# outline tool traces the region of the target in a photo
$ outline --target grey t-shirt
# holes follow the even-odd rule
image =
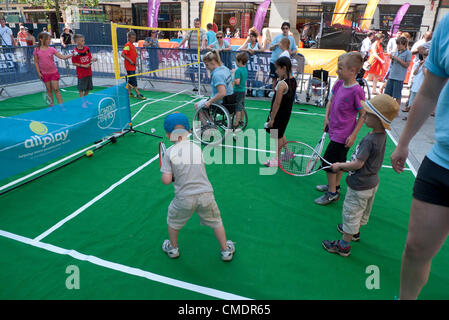
[[[378,172],[381,168],[383,162],[386,143],[386,133],[371,133],[366,135],[357,146],[351,158],[351,162],[357,159],[364,161],[363,167],[355,171],[349,171],[346,181],[350,188],[359,191],[371,189],[377,186],[379,182]]]
[[[192,30],[188,32],[186,36],[188,43],[188,47],[191,49],[196,49],[199,47],[201,47],[203,41],[207,36],[206,37],[206,32],[204,29],[200,28],[200,42],[198,42],[198,33],[196,30]]]
[[[177,143],[167,149],[166,155],[162,161],[162,166],[160,171],[163,173],[172,173],[175,179],[174,184],[174,192],[177,197],[184,197],[213,191],[212,185],[208,179],[205,168],[203,156],[201,148],[193,142],[188,140]]]
[[[389,79],[401,81],[404,81],[407,73],[407,68],[402,66],[398,61],[392,60],[390,72]],[[407,49],[403,51],[400,52],[398,50],[391,55],[396,56],[400,59],[405,62],[410,62],[412,57],[411,51]]]

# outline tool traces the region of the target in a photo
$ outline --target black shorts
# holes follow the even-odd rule
[[[78,91],[83,91],[83,92],[87,91],[91,91],[93,88],[92,76],[88,76],[80,79],[78,79],[78,86],[77,84]]]
[[[327,147],[323,157],[325,159],[330,163],[341,162],[346,162],[347,158],[347,154],[350,148],[346,148],[345,145],[331,140]],[[327,166],[329,165],[323,162],[322,163],[322,167]],[[329,169],[325,169],[325,171],[331,172],[331,170]]]
[[[138,84],[137,83],[137,77],[133,76],[135,77],[129,77],[127,78],[128,82],[132,87],[137,88]],[[136,71],[128,71],[127,69],[127,72],[128,76],[136,74]]]
[[[235,111],[237,102],[236,95],[234,92],[232,95],[228,95],[223,98],[222,105],[228,110],[230,114],[233,114]]]
[[[278,77],[278,75],[276,73],[276,69],[275,64],[270,62],[270,72],[269,77],[273,79],[277,79]]]
[[[418,172],[413,189],[413,197],[418,200],[428,203],[441,206],[449,207],[449,170],[440,166],[428,158],[425,157],[418,171]]]

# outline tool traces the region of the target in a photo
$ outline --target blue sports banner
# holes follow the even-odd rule
[[[95,93],[91,93],[87,96],[58,105],[37,111],[4,118],[0,118],[0,165],[0,180],[25,171],[86,146],[116,132],[129,128],[131,118],[128,92],[124,83]]]

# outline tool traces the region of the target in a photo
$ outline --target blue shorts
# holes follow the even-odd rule
[[[388,80],[384,93],[396,99],[401,99],[402,97],[402,95],[403,81],[396,80],[392,79],[388,79]]]
[[[137,77],[133,76],[135,77],[128,77],[128,85],[129,83],[132,87],[137,88],[138,84],[137,83]],[[127,69],[127,74],[128,76],[136,74],[136,71],[128,71]]]
[[[236,112],[243,111],[244,107],[246,93],[244,92],[235,92],[236,102],[236,106],[235,110]]]

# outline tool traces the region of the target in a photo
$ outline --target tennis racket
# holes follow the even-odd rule
[[[296,141],[289,141],[281,147],[281,150],[279,162],[278,162],[281,169],[286,173],[293,176],[306,176],[311,175],[321,170],[330,168],[331,164],[326,160],[318,154],[316,150],[310,146],[302,142]],[[309,161],[315,157],[322,160],[327,166],[322,166],[317,169],[315,167],[309,168]]]
[[[159,144],[159,158],[160,166],[162,169],[162,164],[163,160],[167,153],[165,143],[161,142]],[[174,175],[172,181],[174,182]]]
[[[307,172],[311,172],[315,167],[317,165],[318,161],[323,149],[326,135],[328,131],[328,127],[327,125],[320,139],[315,148],[316,153],[314,153],[310,159],[309,159],[306,170]]]

